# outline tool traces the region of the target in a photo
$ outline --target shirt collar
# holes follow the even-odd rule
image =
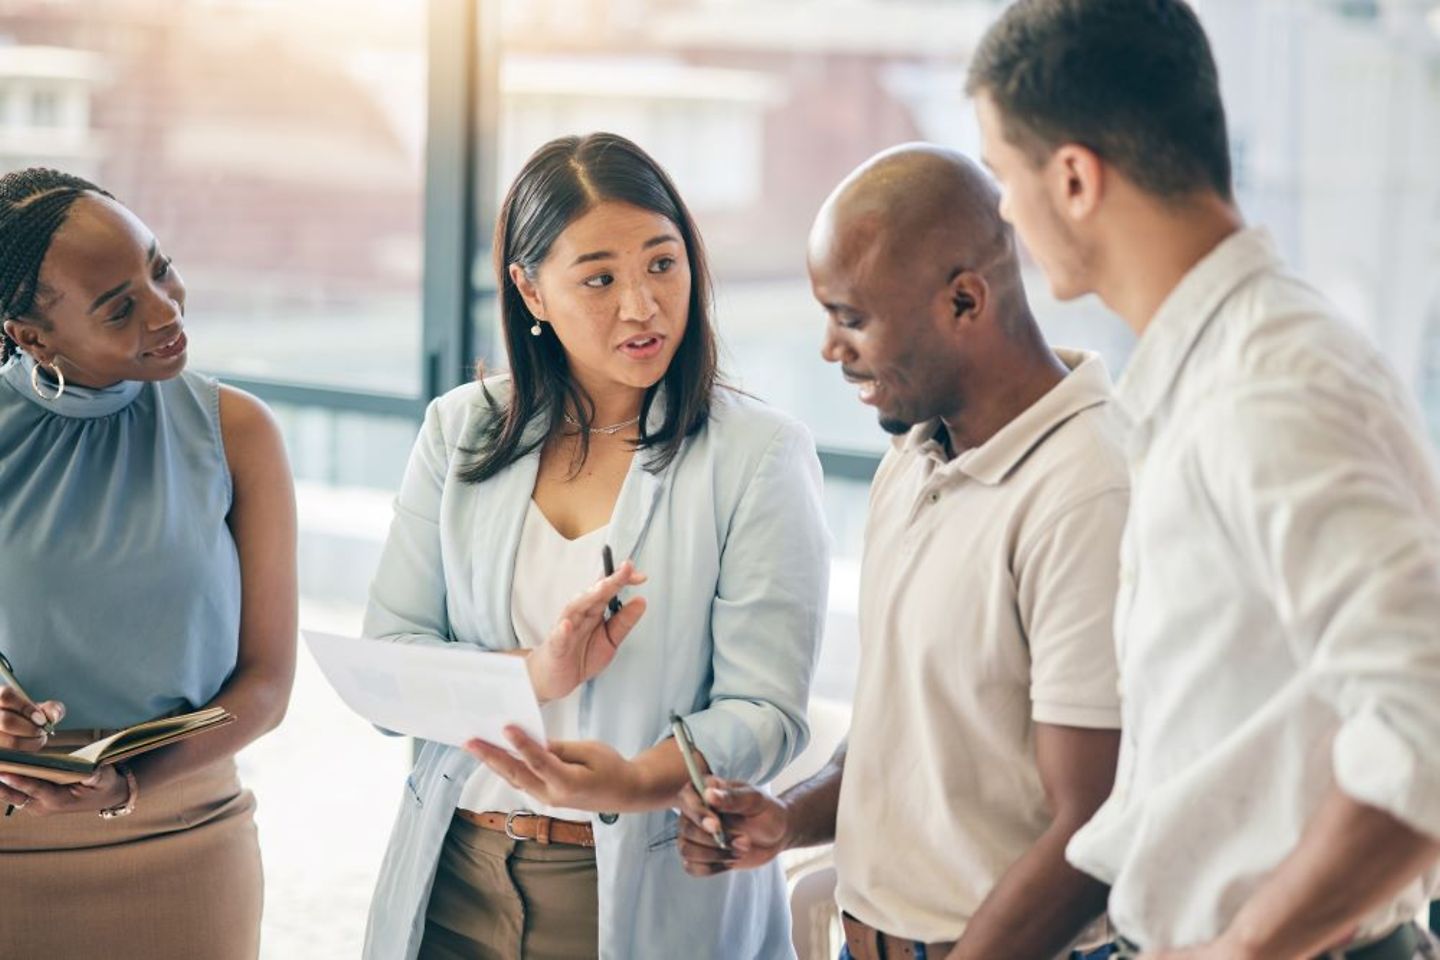
[[[1054,352],[1071,371],[1059,383],[979,446],[963,452],[947,463],[943,445],[935,438],[941,423],[937,418],[918,425],[893,441],[899,449],[937,460],[936,471],[963,474],[987,485],[997,485],[1004,481],[1026,456],[1060,425],[1081,411],[1109,401],[1113,395],[1110,379],[1102,358],[1097,353],[1057,348]]]
[[[1117,385],[1116,395],[1136,425],[1152,416],[1173,387],[1190,352],[1226,298],[1256,272],[1282,264],[1270,232],[1262,228],[1248,228],[1230,235],[1195,265],[1172,290],[1151,319]]]

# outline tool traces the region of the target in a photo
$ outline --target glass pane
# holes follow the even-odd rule
[[[805,419],[822,444],[880,451],[886,439],[836,371],[819,360],[821,313],[810,297],[802,260],[811,219],[829,190],[855,165],[883,147],[923,139],[978,154],[978,131],[963,86],[968,55],[1003,3],[858,0],[790,4],[759,0],[507,0],[500,85],[502,185],[540,142],[557,135],[607,129],[632,137],[667,165],[694,210],[712,255],[730,371],[746,388]],[[1270,224],[1290,261],[1369,331],[1439,417],[1440,368],[1440,295],[1428,266],[1440,249],[1440,37],[1440,19],[1429,2],[1339,3],[1330,0],[1199,0],[1222,70],[1242,205],[1250,220]],[[1134,344],[1126,326],[1094,299],[1058,304],[1028,257],[1024,273],[1033,309],[1053,343],[1098,350],[1118,376]]]
[[[0,171],[41,163],[92,178],[134,209],[173,257],[187,284],[192,366],[236,374],[415,394],[419,388],[421,233],[426,56],[425,4],[419,0],[310,0],[286,4],[259,0],[74,0],[64,3],[0,1]]]
[[[506,184],[532,149],[553,136],[602,129],[630,136],[666,165],[698,220],[712,259],[728,373],[744,388],[805,420],[822,445],[880,452],[887,442],[870,411],[819,353],[824,316],[812,298],[803,262],[811,220],[826,195],[854,166],[883,147],[921,138],[975,151],[978,141],[971,110],[962,93],[965,54],[992,15],[993,3],[902,3],[877,0],[795,5],[736,0],[637,0],[614,4],[509,0],[501,72],[501,176]],[[1063,307],[1051,303],[1041,283],[1032,283],[1038,311],[1063,343],[1101,349],[1115,367],[1128,355],[1129,341],[1122,324],[1092,301]]]
[[[886,146],[923,139],[979,155],[978,128],[963,86],[969,54],[1004,3],[986,1],[838,0],[786,4],[769,0],[506,0],[500,84],[500,191],[532,150],[551,137],[603,129],[631,136],[667,166],[698,220],[712,258],[729,373],[747,389],[806,420],[823,446],[881,452],[887,439],[838,373],[818,357],[823,315],[811,298],[804,268],[805,243],[813,216],[832,187],[857,164]],[[1421,399],[1440,438],[1440,290],[1430,266],[1440,253],[1440,9],[1430,0],[1385,3],[1320,0],[1196,0],[1219,60],[1232,137],[1238,197],[1248,221],[1268,225],[1290,263],[1369,333]],[[833,478],[826,482],[827,516],[837,542],[826,637],[814,686],[817,696],[848,700],[856,666],[855,602],[867,485]],[[1028,253],[1021,253],[1031,307],[1053,344],[1097,350],[1119,377],[1135,343],[1126,326],[1094,298],[1058,304]]]
[[[1426,407],[1433,434],[1440,435],[1440,291],[1433,268],[1440,247],[1440,87],[1440,6],[1414,0],[1391,3],[1311,0],[1256,4],[1227,0],[1205,0],[1198,7],[1214,41],[1229,116],[1238,190],[1248,219],[1268,226],[1292,265],[1374,340],[1406,383],[1415,387]]]
[[[409,740],[385,737],[353,713],[336,696],[305,649],[301,649],[290,707],[284,724],[239,755],[242,779],[259,799],[257,818],[266,870],[266,900],[262,934],[263,958],[346,960],[360,956],[368,906],[410,758]],[[391,504],[419,425],[409,420],[275,405],[297,478],[301,628],[358,636],[366,598],[391,517]]]

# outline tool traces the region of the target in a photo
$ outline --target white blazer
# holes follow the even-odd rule
[[[668,737],[668,711],[685,715],[698,747],[719,777],[767,781],[802,750],[807,740],[806,705],[826,608],[830,545],[822,513],[822,479],[812,438],[799,423],[743,395],[719,388],[708,424],[687,440],[672,464],[655,474],[645,469],[648,452],[636,454],[611,518],[610,543],[618,561],[631,557],[650,580],[636,591],[647,598],[647,611],[607,669],[582,689],[581,733],[633,756]],[[510,618],[514,562],[538,467],[536,451],[481,484],[463,483],[456,474],[468,464],[488,410],[477,383],[455,389],[431,404],[408,465],[367,610],[364,635],[408,643],[466,643],[497,651],[519,646]],[[607,960],[793,957],[785,883],[778,865],[699,880],[684,873],[676,848],[677,814],[667,809],[605,821],[594,815],[600,910],[600,956]],[[416,957],[442,844],[464,785],[477,762],[459,749],[425,741],[408,779],[370,911],[364,956],[378,960]],[[663,396],[649,413],[652,430],[663,419]],[[508,380],[488,381],[491,391],[502,395]]]

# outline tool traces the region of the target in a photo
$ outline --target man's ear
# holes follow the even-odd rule
[[[960,270],[950,280],[948,291],[949,302],[956,322],[965,322],[978,318],[984,311],[989,299],[989,291],[988,284],[982,275],[974,271]]]
[[[519,264],[511,263],[508,268],[509,277],[516,287],[532,316],[538,320],[545,320],[543,303],[537,287]]]
[[[1047,179],[1055,208],[1073,222],[1087,219],[1098,207],[1103,197],[1106,184],[1106,165],[1092,149],[1078,144],[1064,144],[1056,150],[1047,167]]]

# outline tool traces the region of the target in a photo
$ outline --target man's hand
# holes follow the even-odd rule
[[[756,788],[740,781],[726,781],[712,775],[706,779],[705,801],[714,813],[707,811],[692,786],[686,786],[678,796],[682,815],[679,837],[679,849],[686,872],[694,876],[710,876],[732,869],[749,869],[768,863],[786,848],[789,810],[783,802]],[[713,836],[719,826],[715,814],[720,816],[730,850],[719,849]]]

